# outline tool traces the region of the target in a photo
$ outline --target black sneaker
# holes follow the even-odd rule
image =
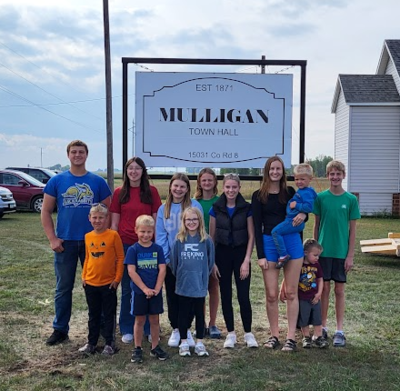
[[[315,338],[314,344],[319,348],[325,348],[329,346],[329,342],[323,337],[321,336],[316,339]]]
[[[312,341],[310,336],[308,336],[303,338],[302,343],[303,348],[307,349],[311,348],[312,344]]]
[[[326,341],[328,338],[328,333],[327,329],[323,328],[322,329],[322,336]]]
[[[141,347],[136,347],[133,351],[131,359],[132,364],[133,363],[142,363],[143,361],[143,352]]]
[[[46,341],[46,345],[52,346],[60,343],[65,342],[69,340],[68,334],[62,332],[58,330],[54,329],[53,333],[52,334]]]
[[[161,349],[162,348],[158,345],[153,349],[151,350],[150,355],[152,357],[156,357],[160,360],[163,361],[167,359],[168,357],[168,353]]]

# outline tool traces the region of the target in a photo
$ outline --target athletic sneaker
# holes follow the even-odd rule
[[[253,334],[254,333],[247,333],[244,335],[244,339],[247,345],[247,347],[252,348],[257,348],[259,346]]]
[[[46,345],[52,346],[60,343],[65,342],[69,340],[68,334],[66,333],[64,333],[56,329],[55,328],[52,334],[46,341]]]
[[[96,347],[88,343],[82,347],[77,350],[81,353],[88,354],[94,354],[96,349]]]
[[[136,347],[133,351],[131,359],[132,364],[133,363],[142,363],[143,361],[143,351],[141,347]]]
[[[201,357],[204,356],[209,356],[209,354],[206,349],[203,343],[201,342],[197,342],[195,346],[195,354],[196,354]]]
[[[170,337],[168,341],[168,346],[173,347],[177,347],[179,346],[180,338],[180,334],[178,329],[173,329],[173,330]]]
[[[302,343],[303,348],[308,349],[312,347],[312,340],[310,336],[308,336],[303,338]]]
[[[165,360],[169,357],[167,352],[165,352],[158,344],[155,348],[150,351],[150,355],[151,357],[155,357],[159,359],[160,361],[164,361]]]
[[[188,328],[187,335],[187,342],[190,348],[191,347],[195,347],[196,344],[193,338],[191,331]]]
[[[322,328],[322,336],[326,341],[328,338],[328,329],[326,328]]]
[[[343,333],[337,332],[334,334],[333,341],[333,346],[336,347],[345,347],[346,343],[346,339]]]
[[[317,338],[314,341],[315,346],[317,346],[319,348],[325,348],[329,346],[329,344],[327,340],[321,336]]]
[[[121,339],[124,344],[129,344],[133,342],[133,334],[124,334]]]
[[[228,334],[224,343],[224,348],[234,348],[236,343],[237,343],[236,334],[234,334],[228,333]]]
[[[276,264],[276,268],[279,269],[285,266],[290,259],[291,258],[290,255],[287,255],[283,258],[279,258],[277,263]]]
[[[215,325],[209,327],[209,335],[211,339],[220,339],[221,337],[221,330]]]
[[[102,355],[106,355],[110,356],[114,354],[115,352],[114,348],[110,345],[105,345],[105,346],[102,352]]]
[[[185,343],[181,343],[179,347],[179,355],[183,357],[185,356],[189,356],[191,355],[189,345],[187,342],[183,342]]]

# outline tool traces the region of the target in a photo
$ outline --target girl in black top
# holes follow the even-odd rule
[[[285,219],[287,202],[294,195],[295,191],[292,187],[287,187],[283,160],[276,156],[267,159],[264,169],[264,176],[260,189],[252,194],[252,207],[258,263],[262,270],[266,294],[267,314],[270,324],[271,336],[263,346],[273,349],[279,346],[279,326],[278,321],[279,317],[278,304],[279,288],[278,284],[279,270],[275,266],[279,257],[271,235],[271,230]],[[289,254],[291,258],[284,268],[284,277],[285,281],[288,325],[287,338],[282,350],[287,351],[292,351],[296,349],[295,334],[298,311],[297,287],[304,254],[300,234],[296,233],[285,236],[285,243]],[[306,218],[305,213],[300,213],[293,220],[293,225],[300,225]]]

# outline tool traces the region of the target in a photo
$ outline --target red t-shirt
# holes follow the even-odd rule
[[[119,195],[122,187],[118,187],[114,192],[110,208],[110,212],[120,214],[120,220],[118,228],[118,232],[122,240],[123,244],[131,245],[137,242],[138,240],[135,230],[135,223],[138,216],[145,214],[151,216],[156,213],[161,204],[161,200],[158,191],[154,186],[150,186],[153,203],[151,204],[145,204],[140,201],[140,187],[130,187],[130,201],[124,204],[120,204],[119,199]]]

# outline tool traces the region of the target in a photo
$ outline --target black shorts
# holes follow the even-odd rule
[[[152,315],[163,314],[163,302],[162,291],[156,296],[154,296],[149,299],[148,300],[144,294],[139,294],[135,293],[134,298],[134,315],[137,316]]]
[[[334,258],[326,257],[319,257],[319,263],[323,271],[323,277],[324,281],[330,281],[332,280],[336,282],[342,283],[346,283],[347,279],[347,275],[345,271],[344,265],[345,263],[345,259]]]
[[[310,325],[317,326],[322,326],[321,304],[320,300],[317,304],[313,304],[308,300],[299,300],[299,312],[297,324],[297,328],[306,327]]]

